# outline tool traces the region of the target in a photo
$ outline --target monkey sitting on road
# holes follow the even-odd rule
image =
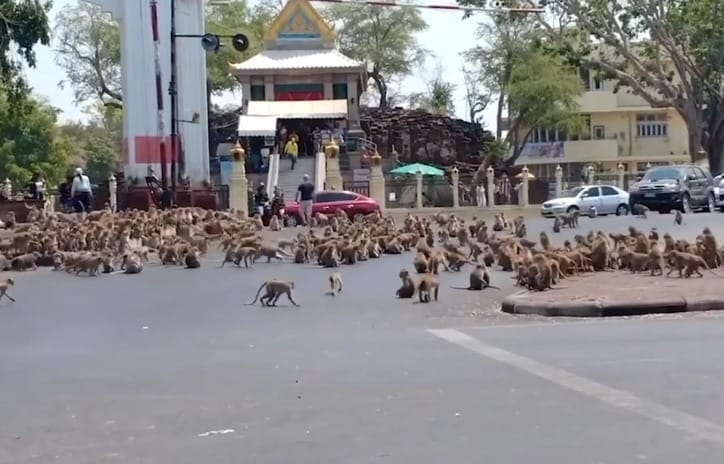
[[[554,221],[553,228],[553,232],[555,233],[559,233],[561,229],[561,220],[559,216],[555,216]]]
[[[402,285],[396,292],[397,297],[403,299],[412,298],[414,295],[416,290],[416,286],[409,273],[406,269],[402,269],[398,275],[402,281]]]
[[[259,288],[253,301],[246,305],[254,305],[258,299],[263,306],[276,306],[276,302],[282,294],[286,294],[290,302],[295,306],[301,306],[293,300],[291,293],[294,288],[294,281],[287,281],[271,280],[263,283]],[[264,288],[265,293],[260,299],[259,296]]]
[[[187,269],[196,269],[201,267],[199,256],[199,250],[194,247],[185,255],[184,260],[185,265]]]
[[[343,283],[340,273],[332,273],[329,277],[330,291],[326,294],[330,296],[335,296],[342,291]]]
[[[479,264],[471,271],[469,279],[469,288],[455,287],[450,287],[454,289],[465,290],[483,290],[486,288],[490,288],[499,289],[491,285],[490,284],[491,277],[490,276],[490,270],[483,264]]]

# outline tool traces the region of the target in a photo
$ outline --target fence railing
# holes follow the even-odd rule
[[[369,181],[345,181],[343,184],[343,189],[349,191],[362,195],[369,197]]]

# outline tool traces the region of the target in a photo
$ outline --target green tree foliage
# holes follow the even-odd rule
[[[234,0],[226,4],[208,5],[206,15],[206,31],[212,33],[220,35],[232,35],[243,32],[249,38],[250,46],[248,50],[242,53],[237,51],[229,44],[225,46],[217,53],[209,54],[207,58],[207,67],[208,77],[212,93],[217,94],[238,89],[238,82],[229,72],[229,63],[238,63],[250,58],[262,50],[263,46],[263,35],[265,28],[274,19],[275,11],[273,5],[260,5],[253,8],[249,7],[246,0]],[[228,43],[230,39],[221,40]],[[188,47],[191,44],[183,44]]]
[[[427,53],[417,42],[415,35],[427,28],[427,24],[423,18],[419,9],[408,7],[397,8],[365,5],[337,4],[323,10],[322,14],[335,25],[341,52],[354,59],[368,64],[368,76],[372,80],[378,94],[380,107],[388,106],[388,86],[392,80],[410,75],[424,60]]]
[[[533,130],[538,128],[559,129],[572,134],[581,132],[585,130],[586,121],[580,114],[578,99],[582,93],[583,87],[577,69],[564,64],[562,58],[535,50],[531,50],[513,61],[508,86],[508,110],[512,123],[506,139],[514,154],[507,162],[512,163],[519,157]]]
[[[73,165],[83,167],[90,178],[95,182],[101,182],[118,171],[120,164],[120,155],[122,148],[122,112],[119,108],[107,107],[98,108],[88,124],[76,122],[65,124],[59,127],[60,133],[73,143],[75,157],[71,161]]]
[[[12,78],[16,78],[19,65],[15,58],[18,57],[25,61],[30,67],[35,67],[35,53],[34,48],[36,44],[48,45],[50,41],[50,28],[48,18],[48,13],[52,2],[35,0],[0,0],[0,78],[6,81]]]
[[[426,91],[411,94],[408,98],[410,107],[424,109],[430,113],[447,116],[452,116],[455,112],[454,94],[456,89],[456,85],[443,79],[442,67],[438,67],[435,76],[426,82]]]
[[[49,183],[56,183],[64,177],[68,168],[68,162],[73,147],[69,139],[59,136],[56,125],[57,119],[57,111],[46,103],[33,98],[28,88],[21,82],[15,82],[12,90],[6,84],[0,85],[0,178],[9,178],[15,185],[24,185],[36,173],[42,174]]]

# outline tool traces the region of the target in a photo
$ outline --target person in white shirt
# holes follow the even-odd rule
[[[71,189],[71,197],[73,200],[74,210],[77,212],[89,212],[91,207],[91,202],[92,190],[90,181],[88,176],[84,175],[82,168],[76,168],[73,179]]]

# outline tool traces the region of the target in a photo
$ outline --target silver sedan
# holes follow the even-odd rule
[[[611,185],[584,185],[565,192],[563,197],[547,201],[542,205],[541,211],[541,215],[545,217],[551,217],[577,210],[583,215],[591,215],[595,209],[595,215],[604,215],[608,214],[625,215],[629,213],[629,194],[615,186]]]

